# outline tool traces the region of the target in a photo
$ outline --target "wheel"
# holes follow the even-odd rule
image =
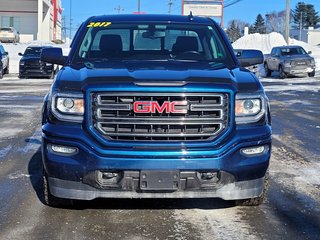
[[[309,78],[310,77],[314,77],[315,75],[315,70],[311,71],[313,72],[308,73]]]
[[[235,201],[235,205],[240,206],[257,206],[263,203],[266,197],[267,192],[269,187],[269,176],[268,172],[267,172],[264,178],[264,187],[262,192],[260,196],[258,197],[248,199],[238,200]]]
[[[0,79],[4,78],[3,77],[3,70],[4,69],[0,68]]]
[[[279,76],[281,79],[285,79],[287,76],[287,75],[284,71],[282,66],[280,66],[279,69]]]
[[[52,207],[56,207],[71,208],[74,206],[74,200],[68,199],[59,198],[54,196],[50,193],[49,183],[48,180],[47,175],[45,172],[45,170],[43,170],[43,192],[44,200],[45,204]]]
[[[267,63],[264,64],[265,75],[266,77],[270,77],[272,73],[272,72],[268,67]]]
[[[4,74],[9,74],[9,62],[8,60],[8,64],[4,72]]]

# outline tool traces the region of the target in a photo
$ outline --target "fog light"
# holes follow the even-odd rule
[[[78,149],[74,147],[70,147],[58,145],[51,145],[51,148],[53,152],[63,154],[69,154],[67,155],[75,154],[78,150]]]
[[[264,153],[264,152],[268,150],[268,146],[255,146],[257,147],[252,147],[241,149],[241,153],[247,156],[259,155]]]

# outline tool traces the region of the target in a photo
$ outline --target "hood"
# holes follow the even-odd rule
[[[40,56],[34,55],[27,55],[23,56],[20,60],[21,61],[36,60],[40,60]]]
[[[54,86],[60,90],[65,91],[84,91],[89,88],[96,87],[100,89],[113,87],[117,88],[132,85],[157,86],[185,86],[202,87],[206,84],[211,86],[215,84],[215,88],[228,89],[241,92],[251,91],[257,91],[261,89],[261,85],[254,75],[246,69],[229,69],[222,64],[215,64],[204,62],[168,61],[131,61],[123,62],[119,61],[117,62],[99,63],[95,65],[78,68],[68,66],[64,67],[58,76]]]

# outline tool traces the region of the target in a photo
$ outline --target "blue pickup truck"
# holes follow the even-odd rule
[[[64,57],[60,48],[42,49],[41,61],[62,65],[44,102],[42,122],[42,147],[44,186],[44,194],[47,205],[64,206],[75,200],[91,200],[97,198],[220,198],[244,205],[259,205],[265,197],[268,184],[268,170],[271,148],[271,124],[268,100],[261,84],[254,74],[242,67],[263,63],[263,54],[259,51],[244,49],[237,59],[224,32],[212,19],[190,16],[159,15],[108,15],[91,17],[81,25],[74,38],[69,55]]]

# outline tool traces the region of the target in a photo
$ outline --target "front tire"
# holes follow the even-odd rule
[[[0,79],[4,78],[3,77],[3,70],[4,69],[0,68]]]
[[[281,65],[279,68],[279,76],[282,80],[283,79],[287,78],[287,75],[284,71],[283,67]]]
[[[4,74],[9,74],[9,61],[8,64],[4,72]]]
[[[74,201],[70,199],[65,199],[56,197],[50,193],[50,191],[48,179],[47,175],[45,172],[45,170],[43,170],[43,189],[44,201],[47,206],[53,207],[68,208],[72,208],[74,205]]]
[[[263,190],[260,196],[253,198],[238,200],[235,201],[235,205],[240,206],[257,206],[261,204],[265,201],[267,193],[269,186],[269,176],[268,172],[267,172],[264,178],[264,185]]]
[[[315,75],[315,70],[311,71],[313,72],[308,73],[309,78],[310,77],[314,77]]]
[[[265,75],[266,77],[270,77],[272,73],[272,72],[268,67],[267,63],[264,64]]]

